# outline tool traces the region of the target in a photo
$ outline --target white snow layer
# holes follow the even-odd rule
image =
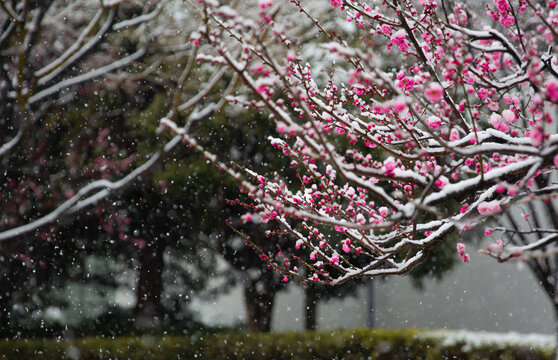
[[[443,339],[442,346],[451,346],[460,343],[464,343],[464,350],[468,350],[486,346],[505,347],[511,345],[543,349],[552,349],[555,345],[555,338],[553,335],[541,334],[523,334],[514,332],[502,333],[479,331],[455,330],[437,330],[433,331],[426,331],[418,335],[420,337]]]

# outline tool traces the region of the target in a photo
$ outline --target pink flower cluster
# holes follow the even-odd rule
[[[404,30],[400,29],[391,37],[390,42],[388,45],[388,49],[390,47],[389,45],[391,44],[399,47],[399,49],[403,52],[404,52],[408,49],[409,45],[409,44],[406,40],[406,34]]]
[[[512,10],[508,0],[494,0],[494,3],[496,6],[497,11],[489,11],[489,15],[493,18],[494,21],[498,21],[506,28],[514,24],[516,19],[512,15]],[[525,12],[525,7],[520,7],[518,12]]]
[[[487,243],[486,249],[491,253],[501,253],[503,249],[504,245],[503,241],[502,240],[498,240],[494,243],[488,242]]]
[[[558,103],[558,81],[556,80],[550,80],[545,84],[546,86],[546,94],[549,100],[553,102]]]
[[[428,118],[427,123],[432,129],[438,129],[438,128],[441,124],[441,119],[437,116],[432,116]]]
[[[470,259],[470,257],[468,253],[465,253],[466,249],[466,245],[462,243],[458,243],[457,246],[457,250],[462,261],[464,262],[468,262]]]
[[[493,201],[486,202],[481,202],[477,207],[478,212],[482,215],[492,215],[500,212],[502,209],[499,202],[497,200],[493,200]]]
[[[506,133],[510,133],[510,128],[509,124],[510,124],[516,121],[516,116],[514,112],[506,108],[501,115],[496,113],[492,113],[490,117],[490,122],[494,128],[502,132]]]
[[[265,9],[267,7],[271,7],[273,4],[271,0],[259,0],[259,5],[261,9]]]
[[[338,8],[341,7],[342,3],[342,0],[331,0],[331,4],[334,8]]]

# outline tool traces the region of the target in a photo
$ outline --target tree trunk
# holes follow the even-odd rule
[[[555,339],[556,343],[555,354],[554,360],[558,360],[558,303],[557,301],[558,299],[555,299],[553,305],[554,310],[555,326]]]
[[[273,291],[258,291],[257,282],[248,280],[244,285],[244,293],[245,307],[247,314],[247,326],[249,331],[256,332],[271,332],[271,324],[275,294]]]
[[[13,285],[10,280],[11,265],[12,265],[10,261],[6,261],[8,269],[2,269],[0,279],[0,334],[8,335],[12,325],[11,323],[11,307],[12,287]]]
[[[374,310],[375,312],[374,291],[374,278],[367,279],[368,304],[368,308],[367,325],[369,328],[373,328],[375,325],[375,315]]]
[[[135,310],[135,324],[137,328],[144,329],[155,329],[161,327],[161,316],[162,312],[160,300],[163,289],[162,275],[164,266],[163,259],[164,245],[162,239],[155,239],[147,244],[139,253],[139,276],[136,293],[137,295],[137,302]]]
[[[315,288],[311,285],[307,285],[304,290],[305,294],[305,330],[316,330],[317,326],[317,306],[318,300],[316,295]]]

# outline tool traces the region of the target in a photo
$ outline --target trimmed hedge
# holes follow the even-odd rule
[[[348,330],[259,334],[224,333],[209,335],[197,334],[179,337],[122,337],[113,339],[103,338],[84,338],[73,340],[45,339],[21,339],[0,341],[0,359],[28,360],[33,359],[49,360],[54,359],[133,359],[182,359],[275,360],[280,359],[291,360],[325,360],[338,359],[353,360],[376,359],[380,360],[427,359],[489,360],[512,359],[524,360],[552,359],[554,349],[514,345],[488,344],[473,346],[462,340],[444,343],[444,338],[417,330],[389,330],[356,329]]]

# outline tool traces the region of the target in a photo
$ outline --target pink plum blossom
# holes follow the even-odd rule
[[[502,210],[500,205],[498,201],[497,200],[493,200],[493,201],[486,202],[486,201],[480,203],[477,207],[478,212],[482,215],[491,215],[499,212]]]
[[[502,121],[502,116],[496,113],[492,113],[490,116],[490,121],[492,125],[496,128],[498,128],[500,125]]]
[[[339,263],[339,254],[335,251],[332,255],[330,260],[330,264],[334,264]]]
[[[392,34],[392,30],[390,26],[386,25],[382,25],[381,28],[381,30],[382,34],[386,35],[390,35]]]
[[[508,109],[507,109],[502,112],[502,117],[504,121],[508,124],[512,123],[516,121],[516,116],[514,112]]]
[[[490,121],[493,127],[496,129],[505,133],[508,133],[510,130],[510,128],[504,120],[502,116],[498,114],[494,113],[492,113],[490,117]]]
[[[393,172],[397,165],[396,161],[392,158],[394,157],[390,157],[384,161],[385,172],[386,174],[390,174]]]
[[[248,213],[245,214],[241,216],[241,220],[244,224],[245,223],[252,221],[252,214]]]
[[[436,181],[435,183],[437,187],[442,188],[446,186],[449,182],[448,178],[444,176],[440,176]]]
[[[543,133],[537,127],[529,132],[529,137],[532,145],[536,147],[540,146],[542,144],[543,140]]]
[[[331,0],[331,5],[335,8],[339,8],[342,4],[342,0]]]
[[[557,102],[558,102],[558,80],[551,80],[546,83],[546,93],[550,101]]]
[[[399,113],[405,110],[406,106],[407,106],[404,99],[400,97],[399,97],[395,99],[392,104],[392,107],[395,112]]]
[[[455,128],[450,131],[450,141],[454,141],[459,140],[460,136],[459,135],[459,131]]]
[[[259,4],[260,8],[265,9],[267,7],[271,7],[273,4],[271,0],[259,0]]]
[[[478,94],[481,99],[483,99],[487,98],[489,93],[487,89],[486,88],[482,88],[478,90]]]
[[[443,87],[438,83],[431,83],[425,91],[425,96],[433,103],[437,102],[442,99],[443,95]]]
[[[437,129],[441,124],[441,120],[439,117],[435,116],[432,116],[428,118],[427,122],[430,127],[434,129]]]
[[[378,210],[378,211],[380,215],[380,216],[385,217],[388,215],[388,208],[386,207],[380,207]]]

